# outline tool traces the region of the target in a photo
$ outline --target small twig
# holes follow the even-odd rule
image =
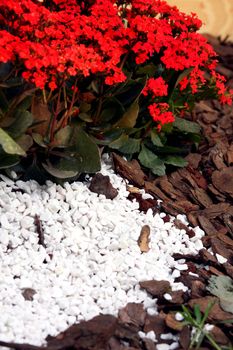
[[[45,249],[46,247],[44,236],[44,231],[42,226],[41,221],[38,215],[36,213],[35,218],[35,224],[37,231],[39,239],[38,244],[43,246]]]

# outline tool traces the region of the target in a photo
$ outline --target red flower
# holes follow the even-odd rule
[[[161,126],[165,124],[174,122],[175,118],[172,112],[167,109],[169,109],[169,105],[166,103],[154,103],[148,106],[149,112],[151,116],[154,121],[159,123],[159,129],[161,129]]]
[[[147,82],[146,87],[143,89],[142,94],[146,96],[149,94],[147,93],[151,93],[153,97],[164,96],[166,96],[168,91],[168,86],[162,77],[158,77],[160,78],[150,78]]]

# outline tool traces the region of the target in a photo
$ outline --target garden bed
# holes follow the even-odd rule
[[[211,276],[226,276],[233,278],[232,170],[233,158],[232,137],[233,115],[231,107],[221,107],[216,101],[197,105],[192,116],[203,128],[205,138],[197,153],[188,155],[189,167],[150,181],[135,162],[130,165],[117,155],[113,155],[116,172],[130,181],[131,187],[112,172],[109,160],[103,167],[103,174],[108,175],[115,190],[105,183],[102,188],[92,190],[106,194],[111,200],[88,190],[89,183],[76,183],[63,187],[50,183],[43,187],[33,182],[26,183],[18,182],[14,183],[7,179],[1,183],[1,230],[6,230],[1,246],[2,269],[1,274],[1,327],[0,344],[18,349],[138,349],[159,350],[180,348],[187,349],[191,338],[191,327],[181,325],[181,305],[185,304],[192,308],[196,304],[200,305],[200,310],[204,313],[210,301],[215,303],[207,318],[208,323],[217,324],[209,329],[218,344],[227,345],[232,334],[232,324],[220,323],[233,318],[232,314],[222,309],[216,296],[212,296],[206,288]],[[231,62],[233,48],[229,43],[217,44],[214,39],[215,49],[221,53],[223,62],[218,69],[228,77],[228,84],[232,84],[232,71]],[[201,242],[202,230],[189,228],[182,215],[186,215],[190,226],[199,226],[206,232]],[[10,341],[37,345],[14,345]],[[149,225],[150,233],[142,232],[149,229],[143,225]]]

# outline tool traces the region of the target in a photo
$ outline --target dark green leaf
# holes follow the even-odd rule
[[[183,132],[199,134],[201,130],[200,126],[197,123],[193,122],[187,120],[182,118],[176,117],[174,123],[173,121],[173,126],[177,128],[178,129]]]
[[[112,97],[110,98],[108,98],[103,104],[102,111],[99,118],[100,122],[100,123],[104,123],[109,122],[114,123],[122,117],[125,112],[125,110],[123,106],[116,98]]]
[[[138,158],[142,165],[149,169],[156,175],[162,176],[165,175],[165,169],[166,169],[163,161],[158,158],[155,154],[143,145],[140,153],[139,154]]]
[[[78,161],[77,168],[73,170],[82,173],[94,173],[100,170],[101,166],[100,161],[100,156],[98,147],[95,142],[91,139],[81,127],[75,127],[73,132],[71,144],[74,144],[66,150],[74,154],[74,158],[80,159],[80,165]]]
[[[179,167],[184,167],[188,165],[188,162],[183,158],[179,156],[168,156],[164,158],[163,159],[164,163],[167,164]]]
[[[99,138],[93,137],[92,138],[97,144],[102,145],[108,145],[112,142],[116,140],[122,135],[123,131],[122,129],[112,129],[108,131],[107,131],[104,133],[99,134]]]
[[[14,155],[5,154],[1,154],[0,157],[0,169],[6,169],[12,167],[17,164],[19,163],[20,159],[18,156]]]
[[[127,142],[129,137],[127,136],[129,135],[123,134],[119,137],[119,138],[115,140],[108,145],[110,148],[118,150],[119,149]]]
[[[131,154],[138,153],[140,151],[141,139],[139,139],[129,138],[119,149],[119,151],[125,154]]]
[[[133,81],[135,80],[130,80],[121,93],[115,95],[118,100],[122,103],[124,107],[130,106],[140,95],[142,91],[146,84],[147,78],[146,80],[146,77]]]
[[[157,131],[155,130],[151,130],[151,140],[154,145],[158,147],[162,147],[164,146]]]
[[[42,163],[43,168],[48,172],[48,173],[56,178],[62,179],[66,179],[71,178],[77,175],[78,173],[78,171],[67,171],[59,169],[56,168],[49,163],[48,164]]]
[[[14,138],[16,138],[20,136],[31,126],[33,121],[33,117],[31,113],[29,111],[25,111],[17,110],[14,115],[14,122],[5,130]]]

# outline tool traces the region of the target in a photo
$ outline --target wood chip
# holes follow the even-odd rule
[[[219,304],[219,299],[215,297],[208,296],[201,298],[193,299],[189,301],[188,305],[192,308],[195,306],[193,305],[199,305],[201,311],[203,314],[210,303],[214,303],[214,304],[209,314],[207,319],[211,322],[216,321],[228,320],[232,319],[232,314],[224,311],[221,308]]]
[[[109,199],[113,199],[117,196],[118,192],[118,190],[113,187],[110,181],[110,180],[109,176],[105,176],[100,173],[96,173],[92,178],[89,188],[89,190],[100,195],[100,194],[105,196],[105,197]]]
[[[213,172],[212,176],[212,180],[213,184],[220,192],[222,191],[232,196],[233,196],[233,167],[228,167],[230,168],[225,168],[219,171],[217,170]]]
[[[140,249],[142,253],[145,253],[149,251],[150,249],[149,245],[150,239],[150,227],[148,225],[144,225],[141,230],[140,235],[137,242]]]
[[[151,281],[143,281],[139,283],[141,288],[144,289],[154,297],[159,298],[160,298],[166,293],[170,291],[170,284],[169,282],[164,280],[159,281],[153,280],[149,280]]]
[[[138,162],[135,160],[128,162],[118,155],[114,153],[113,154],[113,160],[116,173],[120,174],[122,177],[128,179],[130,183],[134,184],[136,186],[141,188],[144,185],[146,176],[142,170]]]
[[[173,312],[169,312],[166,317],[165,320],[166,325],[170,328],[177,331],[181,331],[182,330],[184,326],[182,322],[177,321],[175,317],[175,313]]]

